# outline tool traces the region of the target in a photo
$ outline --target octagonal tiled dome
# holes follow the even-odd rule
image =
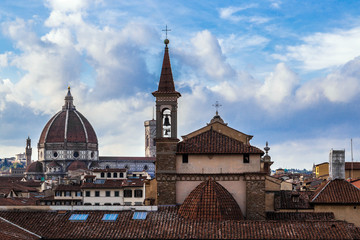
[[[240,208],[236,201],[233,197],[222,185],[210,178],[203,182],[196,187],[188,196],[180,207],[179,209],[179,213],[182,217],[190,219],[209,220],[242,220],[243,216]]]
[[[93,128],[87,119],[79,112],[75,108],[73,104],[73,98],[70,91],[70,88],[68,88],[68,92],[65,98],[65,104],[61,110],[51,118],[45,126],[40,136],[39,144],[52,143],[70,142],[79,143],[98,143],[97,137],[95,132]]]

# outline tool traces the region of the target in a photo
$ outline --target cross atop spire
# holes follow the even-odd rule
[[[171,32],[171,29],[168,29],[167,26],[166,24],[166,28],[161,31],[165,31],[166,33],[166,40],[167,38],[167,34],[170,30]]]
[[[217,101],[216,100],[215,104],[211,105],[214,106],[216,109],[216,117],[218,114],[218,110],[222,105]]]

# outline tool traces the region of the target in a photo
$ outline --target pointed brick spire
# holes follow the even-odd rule
[[[153,93],[154,97],[156,94],[167,93],[174,93],[180,95],[180,93],[175,90],[175,86],[172,73],[170,61],[169,52],[168,48],[169,40],[165,38],[164,44],[165,42],[165,51],[164,55],[162,68],[159,85],[158,86],[158,90],[154,92]]]

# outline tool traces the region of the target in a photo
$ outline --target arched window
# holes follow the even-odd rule
[[[171,111],[168,109],[164,109],[162,113],[163,119],[162,123],[163,125],[163,130],[162,128],[163,133],[163,137],[171,137]]]

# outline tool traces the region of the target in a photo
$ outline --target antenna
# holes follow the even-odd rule
[[[352,179],[353,175],[353,142],[351,137],[351,162],[352,160],[351,165],[351,172],[350,179]]]

